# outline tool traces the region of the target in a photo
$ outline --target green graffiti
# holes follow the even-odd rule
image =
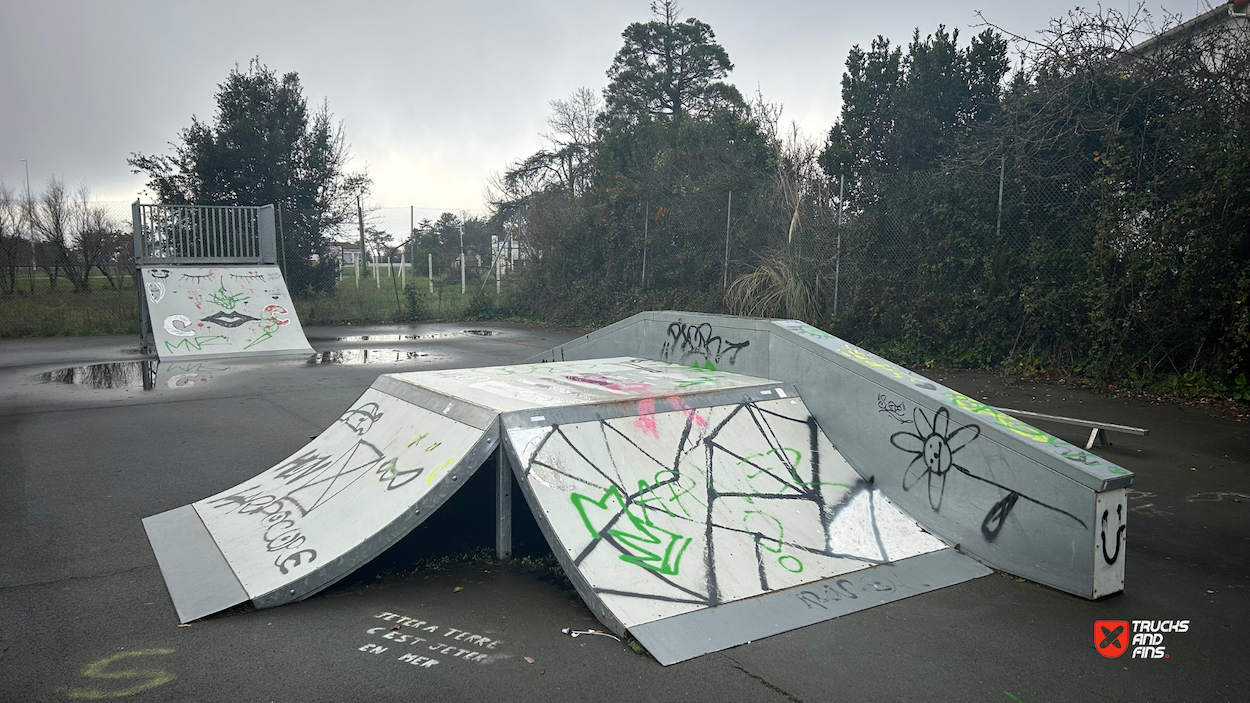
[[[778,519],[760,510],[749,510],[743,512],[742,521],[747,532],[752,533],[755,537],[757,544],[764,549],[775,554],[780,554],[782,550],[782,544],[784,537],[784,527]],[[751,518],[754,514],[767,523],[771,522],[776,528],[776,537],[766,536],[762,530],[751,530]],[[769,544],[775,542],[775,547]]]
[[[571,494],[570,499],[594,540],[605,536],[601,529],[596,528],[591,518],[587,513],[587,504],[592,505],[604,511],[609,511],[608,501],[615,501],[623,515],[630,521],[633,530],[610,529],[606,532],[631,553],[620,555],[620,560],[667,575],[678,575],[681,558],[692,539],[656,526],[644,509],[642,519],[631,512],[618,488],[614,486],[605,492],[600,500],[576,493]]]
[[[838,353],[861,364],[884,372],[896,379],[909,381],[916,384],[931,383],[928,379],[913,374],[901,367],[844,341],[842,348],[835,349]]]
[[[639,479],[637,483],[638,485],[639,498],[636,502],[645,509],[653,509],[675,517],[674,513],[665,505],[661,496],[655,494],[653,486],[649,485],[646,481]],[[661,474],[666,472],[659,472],[657,477]],[[653,503],[657,503],[657,505],[650,505]]]
[[[205,346],[217,346],[230,344],[228,338],[223,335],[199,336],[183,338],[176,343],[172,344],[168,341],[164,342],[168,352],[173,353],[180,348],[184,351],[199,351]]]
[[[778,558],[778,564],[787,570],[793,573],[799,573],[803,571],[803,565],[801,561],[792,555],[785,555]]]
[[[969,397],[954,391],[949,391],[952,405],[975,415],[988,416],[1001,427],[1027,440],[1049,445],[1055,449],[1060,457],[1091,468],[1103,466],[1108,472],[1119,475],[1126,475],[1130,472],[1116,465],[1100,460],[1096,456],[1083,451],[1071,444],[1017,419],[991,406],[986,405]]]
[[[224,283],[219,286],[218,291],[209,295],[209,301],[227,310],[233,310],[240,303],[249,299],[249,297],[243,293],[230,294],[225,290]]]
[[[1054,445],[1061,441],[1045,432],[1006,414],[996,408],[987,405],[954,391],[949,391],[950,401],[952,405],[975,415],[987,416],[993,419],[996,424],[1030,441]]]
[[[771,475],[762,467],[758,467],[752,460],[766,457],[775,456],[781,460],[783,471],[790,474],[791,481],[782,480],[782,486],[779,492],[791,490],[797,493],[806,488],[817,488],[823,486],[836,486],[849,489],[853,488],[850,484],[831,482],[803,481],[797,476],[797,469],[801,464],[803,457],[801,452],[793,448],[785,447],[778,449],[772,449],[743,457],[737,462],[736,466],[746,465],[757,470],[752,474],[750,467],[746,470],[745,474],[750,490],[758,495],[768,493],[755,485],[754,480],[762,475],[767,476],[775,481],[779,479]],[[755,499],[745,496],[741,497],[752,505]]]
[[[264,321],[260,323],[261,333],[256,339],[243,348],[248,349],[273,337],[280,328],[279,323],[272,321]]]
[[[837,339],[833,335],[823,330],[807,324],[803,324],[802,329],[808,333],[832,339]]]

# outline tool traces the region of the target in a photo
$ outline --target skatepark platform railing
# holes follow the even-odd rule
[[[202,265],[277,264],[277,254],[274,206],[224,206],[145,204],[136,201],[132,205],[132,218],[135,262],[140,265]]]

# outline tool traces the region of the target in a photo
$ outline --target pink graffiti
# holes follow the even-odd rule
[[[655,412],[655,400],[649,398],[638,401],[638,415],[634,423],[636,430],[652,437],[658,439],[658,427],[654,418]],[[707,427],[707,421],[698,414],[696,410],[687,405],[680,397],[673,396],[663,399],[675,409],[682,412],[688,422],[697,427],[702,428]]]
[[[686,417],[687,421],[692,423],[699,428],[703,428],[707,426],[707,422],[693,409],[688,406],[680,397],[673,396],[666,399],[674,408],[682,411]]]
[[[658,428],[654,418],[654,399],[647,399],[639,400],[638,407],[639,416],[635,419],[635,429],[644,434],[648,434],[654,438],[658,439]]]

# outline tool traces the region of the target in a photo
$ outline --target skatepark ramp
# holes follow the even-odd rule
[[[795,322],[649,312],[574,341],[522,365],[382,375],[334,425],[288,459],[235,487],[143,521],[179,616],[185,622],[248,600],[263,608],[306,598],[345,576],[417,527],[494,453],[497,457],[497,552],[510,555],[510,492],[514,475],[536,521],[578,592],[608,629],[638,638],[661,663],[668,664],[987,574],[983,562],[1090,598],[1122,589],[1126,471],[1084,453],[1065,458],[1074,448],[892,364]]]
[[[145,351],[155,351],[160,358],[188,360],[238,356],[314,353],[305,337],[277,260],[273,207],[134,204],[132,208],[141,345]]]

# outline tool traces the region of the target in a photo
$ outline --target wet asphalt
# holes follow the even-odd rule
[[[307,601],[261,612],[242,607],[180,627],[139,520],[238,484],[287,456],[325,428],[381,373],[514,363],[579,335],[575,332],[486,322],[376,327],[307,328],[316,356],[160,365],[146,391],[135,337],[0,340],[0,701],[132,700],[137,701],[358,701],[420,700],[625,701],[1245,701],[1250,681],[1250,422],[1203,406],[1159,404],[972,372],[931,374],[957,391],[1002,406],[1150,428],[1148,437],[1111,435],[1113,445],[1095,451],[1137,473],[1131,490],[1125,592],[1094,603],[1001,573],[667,667],[608,637],[560,632],[600,628],[578,597],[529,558],[511,563],[457,562],[437,569],[438,559],[491,547],[492,498],[488,472],[482,471],[432,519],[360,572]],[[1094,620],[1189,620],[1188,632],[1165,635],[1167,659],[1103,658],[1093,647]],[[516,512],[517,554],[541,559],[547,550],[521,503]],[[1084,444],[1081,428],[1035,423],[1068,441]],[[66,371],[104,362],[115,367]]]

